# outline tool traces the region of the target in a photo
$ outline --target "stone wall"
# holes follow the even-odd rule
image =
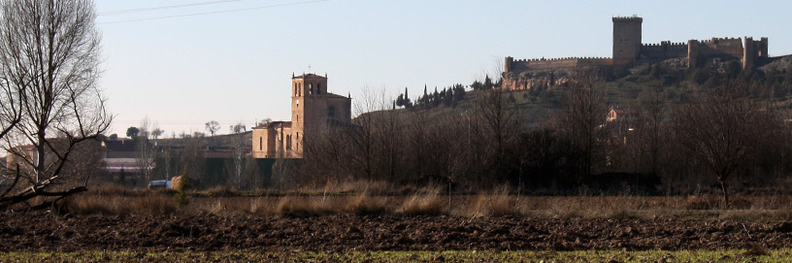
[[[507,57],[505,61],[505,72],[519,72],[529,70],[543,70],[564,69],[582,67],[607,66],[612,64],[612,59],[608,58],[586,57],[553,58],[549,59],[542,58],[540,59],[529,59],[515,60],[511,57]]]
[[[739,38],[713,38],[710,40],[701,41],[697,40],[690,40],[688,43],[688,55],[689,65],[692,67],[696,67],[705,60],[714,58],[731,59],[743,59],[744,51],[741,39]]]
[[[669,41],[663,41],[659,44],[642,44],[640,56],[643,59],[662,59],[682,57],[686,57],[688,52],[688,47],[687,43],[672,43]]]

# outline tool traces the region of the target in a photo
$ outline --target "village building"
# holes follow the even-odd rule
[[[292,77],[291,97],[292,101],[291,105],[292,111],[291,121],[276,121],[259,125],[253,128],[251,154],[253,158],[302,158],[303,146],[306,139],[317,135],[329,127],[343,126],[351,124],[351,98],[328,92],[327,77],[313,74],[305,74]]]

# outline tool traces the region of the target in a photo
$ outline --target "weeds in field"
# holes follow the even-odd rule
[[[448,215],[466,217],[517,216],[559,218],[579,217],[584,218],[646,218],[685,217],[697,219],[737,219],[742,220],[787,218],[792,217],[792,196],[782,195],[750,196],[735,196],[732,209],[720,210],[720,197],[716,195],[671,196],[516,196],[511,194],[510,189],[503,187],[477,195],[445,195],[441,187],[430,187],[412,190],[409,195],[395,194],[387,195],[380,192],[386,189],[386,185],[374,183],[367,185],[361,182],[355,185],[349,184],[333,189],[326,189],[329,193],[294,194],[263,191],[249,192],[237,192],[230,188],[219,188],[202,191],[146,190],[131,190],[110,186],[95,188],[88,192],[68,198],[61,205],[61,212],[74,214],[117,215],[144,215],[195,214],[207,213],[222,216],[270,216],[301,217],[334,214],[359,214]],[[358,192],[342,193],[337,191],[347,189],[364,189]],[[179,205],[179,200],[190,201]],[[367,189],[375,189],[371,193]]]
[[[87,215],[89,214],[100,215],[127,215],[131,214],[140,215],[167,215],[176,212],[177,208],[172,200],[170,196],[153,192],[147,195],[130,197],[116,196],[98,196],[84,195],[71,197],[65,201],[63,207],[67,213]]]
[[[348,202],[348,206],[346,210],[352,213],[360,215],[385,214],[393,210],[388,205],[387,200],[373,196],[369,195],[368,192],[363,192],[351,198],[352,199]]]
[[[470,209],[463,214],[470,217],[502,216],[517,215],[522,215],[523,213],[517,205],[518,203],[518,197],[510,195],[510,189],[506,186],[502,186],[489,193],[478,195],[472,203]]]
[[[403,214],[412,215],[436,215],[445,213],[447,210],[445,199],[440,196],[441,190],[437,187],[430,187],[420,191],[416,194],[408,197],[401,207],[398,212]]]

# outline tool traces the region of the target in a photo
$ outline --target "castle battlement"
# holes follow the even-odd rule
[[[608,57],[563,57],[559,58],[544,58],[522,59],[515,59],[511,62],[518,63],[544,62],[554,62],[563,61],[584,60],[588,61],[597,60],[610,60],[610,58]]]
[[[529,70],[549,70],[571,68],[582,67],[603,66],[612,65],[612,59],[604,57],[574,57],[552,58],[524,59],[518,59],[516,60],[511,57],[506,57],[505,64],[506,68],[505,73],[513,71],[517,71],[517,72]]]
[[[612,17],[612,21],[615,22],[642,22],[643,19],[641,17],[635,16],[614,16],[616,17]]]
[[[739,37],[733,37],[735,38],[727,37],[720,38],[716,37],[711,38],[713,39],[707,40],[703,40],[697,41],[704,44],[718,44],[721,42],[734,42],[739,43],[741,42],[741,38]]]
[[[681,42],[673,43],[669,41],[663,41],[660,43],[644,43],[643,42],[642,47],[683,47],[687,48],[687,43],[683,42]]]

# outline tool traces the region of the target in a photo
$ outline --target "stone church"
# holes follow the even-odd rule
[[[351,124],[351,98],[327,92],[327,76],[322,76],[309,73],[292,77],[291,97],[292,101],[291,105],[292,111],[291,121],[276,121],[259,125],[253,128],[251,153],[253,158],[302,158],[302,152],[305,138],[314,136],[329,127]]]

